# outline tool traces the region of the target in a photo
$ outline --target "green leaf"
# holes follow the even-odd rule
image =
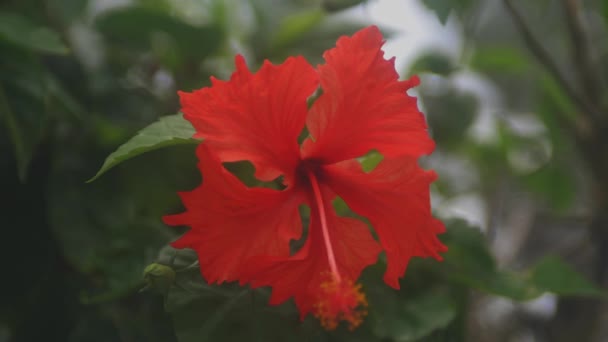
[[[498,270],[496,263],[487,245],[485,238],[479,229],[473,227],[462,220],[451,220],[446,222],[447,232],[440,236],[442,240],[448,247],[448,251],[444,256],[446,262],[439,264],[434,264],[439,270],[438,272],[444,276],[451,282],[457,283],[489,293],[518,300],[525,300],[541,294],[536,291],[531,292],[528,285],[522,282],[520,278],[510,273]]]
[[[453,275],[459,277],[470,277],[474,279],[481,279],[493,275],[496,271],[496,267],[494,259],[489,250],[486,243],[485,238],[478,228],[470,226],[466,221],[457,219],[446,221],[447,231],[439,237],[448,246],[448,250],[444,256],[446,265],[453,269]]]
[[[97,19],[95,24],[101,32],[118,43],[122,43],[130,47],[137,47],[145,49],[149,49],[160,32],[167,34],[183,57],[196,60],[201,60],[215,52],[220,46],[223,39],[223,31],[214,25],[196,27],[159,11],[141,7],[127,7],[108,12]]]
[[[427,110],[427,118],[432,134],[438,145],[445,148],[452,147],[457,147],[461,145],[468,129],[475,119],[478,109],[478,101],[474,94],[468,93],[461,93],[454,91],[450,91],[446,93],[436,96],[423,96],[423,102]]]
[[[172,151],[167,149],[145,155],[132,161],[128,168],[122,168],[83,188],[82,180],[92,170],[77,163],[57,161],[51,171],[47,193],[48,198],[46,210],[54,238],[60,247],[63,259],[76,271],[84,275],[98,277],[98,281],[88,285],[80,299],[88,303],[105,301],[132,294],[145,285],[141,272],[151,259],[173,234],[161,221],[160,217],[179,204],[175,190],[190,188],[200,181],[200,176],[195,166],[194,144]],[[62,151],[61,160],[79,160],[88,153],[92,154],[91,161],[98,152],[96,137],[90,134],[84,134],[75,138],[55,141],[57,150]],[[157,276],[156,286],[165,281]]]
[[[422,0],[422,3],[429,9],[434,12],[441,23],[442,23],[444,26],[452,10],[461,11],[465,10],[474,3],[470,0]]]
[[[165,296],[165,309],[172,316],[176,336],[180,342],[219,341],[293,341],[294,331],[302,332],[303,325],[298,319],[297,311],[292,303],[287,303],[277,306],[268,306],[269,291],[265,288],[253,290],[245,289],[236,283],[217,285],[208,284],[202,277],[196,254],[193,250],[175,250],[169,247],[162,250],[158,262],[171,266],[175,271],[176,276],[174,284]],[[303,335],[295,341],[302,341],[306,340]],[[319,324],[315,322],[314,327],[320,331]]]
[[[31,153],[26,152],[27,145],[26,147],[27,142],[23,138],[24,136],[20,129],[15,116],[8,102],[8,100],[2,88],[0,86],[0,115],[4,121],[14,147],[17,164],[19,179],[23,182],[26,177],[27,166],[29,163]]]
[[[65,88],[58,78],[40,62],[38,56],[28,51],[9,45],[0,56],[0,121],[3,121],[15,150],[18,174],[21,181],[25,183],[30,162],[45,139],[49,137],[52,122],[58,121],[65,122],[67,118],[80,118],[84,111],[81,105]]]
[[[208,304],[206,310],[201,310],[201,304],[197,305],[196,301],[192,303],[185,309],[177,313],[173,314],[173,318],[177,339],[182,342],[212,341],[211,335],[223,322],[228,314],[233,310],[248,291],[243,289],[241,292],[225,299],[224,301],[214,305],[213,311],[209,311]]]
[[[446,222],[447,232],[440,236],[442,240],[448,247],[448,251],[444,256],[445,262],[436,266],[441,268],[440,272],[452,282],[460,283],[472,288],[497,295],[519,300],[532,298],[541,294],[536,291],[531,291],[528,285],[522,282],[520,278],[510,273],[498,270],[494,259],[480,230],[471,226],[462,220],[451,220]]]
[[[557,210],[565,210],[572,204],[576,193],[576,185],[572,175],[569,173],[566,165],[560,165],[554,161],[529,174],[521,176],[524,185],[532,191],[538,194]]]
[[[297,40],[317,25],[324,18],[325,14],[321,9],[314,9],[308,11],[298,12],[283,19],[276,31],[276,35],[272,38],[272,49],[280,49],[291,44],[293,42]]]
[[[412,65],[408,71],[408,74],[428,73],[427,72],[438,74],[443,76],[447,76],[457,69],[457,68],[451,60],[450,57],[441,52],[434,51],[425,54],[418,58]]]
[[[608,298],[608,294],[586,279],[570,266],[565,263],[558,258],[549,256],[541,260],[533,269],[529,277],[529,281],[542,290],[551,292],[559,295],[570,296],[580,296],[601,297]]]
[[[358,5],[367,1],[368,0],[324,0],[322,3],[323,8],[327,11],[330,12],[334,12],[339,11]]]
[[[547,75],[543,75],[541,79],[541,87],[544,94],[550,99],[554,101],[554,106],[565,114],[574,117],[576,112],[577,112],[576,107],[570,100],[570,98],[564,94],[564,92],[558,83],[554,79]]]
[[[14,147],[17,164],[17,169],[19,178],[22,182],[26,181],[29,165],[38,146],[47,134],[50,118],[43,103],[42,99],[38,99],[23,91],[14,87],[2,87],[0,83],[0,120],[3,120],[5,124]]]
[[[543,291],[539,289],[532,283],[527,280],[522,274],[508,271],[501,271],[496,272],[493,276],[483,280],[476,289],[495,295],[504,297],[518,301],[527,301],[538,297],[542,295]]]
[[[0,41],[4,41],[9,43],[35,52],[57,54],[66,54],[68,49],[61,40],[59,35],[47,28],[31,22],[26,18],[17,14],[6,12],[0,12]]]
[[[437,17],[444,26],[453,8],[453,1],[447,0],[422,0],[423,4],[429,9],[434,12]]]
[[[440,237],[448,247],[448,251],[444,256],[446,262],[436,265],[439,273],[445,276],[451,281],[492,294],[509,298],[515,300],[523,301],[536,298],[546,292],[552,292],[559,295],[570,296],[607,296],[604,292],[588,281],[567,265],[555,258],[551,257],[544,259],[527,271],[523,272],[516,272],[498,269],[483,236],[478,229],[471,227],[462,220],[452,220],[447,222],[447,232]]]
[[[373,331],[378,337],[395,341],[413,341],[426,336],[438,329],[445,328],[456,316],[456,310],[454,305],[449,297],[440,293],[426,293],[422,295],[406,299],[398,297],[397,293],[385,291],[382,295],[382,301],[380,306],[376,300],[374,305],[369,308],[371,310],[369,319],[373,327]]]
[[[526,72],[526,71],[530,65],[529,59],[518,50],[507,46],[489,46],[476,49],[469,66],[475,69],[484,72],[491,72],[510,73],[514,74]]]
[[[366,26],[366,25],[356,21],[347,19],[327,17],[326,20],[323,20],[312,28],[291,41],[289,45],[284,45],[279,49],[271,49],[268,54],[278,59],[283,59],[288,56],[297,55],[302,55],[312,64],[321,62],[323,52],[335,46],[336,41],[340,36],[353,34]],[[391,33],[383,30],[385,38]]]
[[[94,177],[86,182],[92,182],[113,167],[124,161],[144,153],[154,150],[169,146],[184,144],[197,144],[201,141],[192,138],[195,132],[190,123],[183,118],[182,113],[163,117],[158,121],[145,128],[127,142],[119,147],[116,151],[109,155],[100,169]]]
[[[569,99],[554,79],[545,74],[539,79],[539,86],[542,98],[539,101],[537,110],[540,117],[548,128],[553,146],[561,150],[568,139],[564,138],[562,133],[563,129],[560,125],[559,121],[560,117],[567,120],[568,122],[576,120],[576,115],[577,111],[576,107]]]
[[[53,19],[55,20],[59,19],[63,23],[71,23],[81,18],[86,10],[90,0],[46,0],[45,5],[46,11],[53,14]]]

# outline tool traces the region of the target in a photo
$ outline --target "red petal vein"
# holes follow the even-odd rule
[[[171,245],[177,248],[192,248],[197,252],[203,277],[210,283],[239,280],[241,276],[242,267],[247,267],[245,261],[255,255],[289,256],[289,241],[301,237],[301,220],[299,214],[298,207],[306,198],[297,194],[295,190],[279,191],[263,188],[248,188],[225,169],[209,149],[205,142],[198,147],[199,167],[204,178],[202,185],[192,191],[179,193],[187,210],[180,214],[164,216],[164,222],[170,225],[186,225],[192,228]]]
[[[256,168],[256,178],[265,181],[270,181],[281,175],[291,178],[296,164],[299,160],[299,148],[297,139],[304,127],[307,110],[306,100],[318,86],[318,77],[316,72],[303,57],[290,57],[283,64],[275,66],[266,61],[257,73],[253,74],[249,71],[242,56],[236,56],[237,69],[229,81],[223,81],[212,78],[212,86],[189,93],[179,92],[184,117],[191,122],[196,130],[196,137],[204,138],[209,146],[219,157],[222,162],[245,160],[251,161]]]
[[[404,275],[407,265],[411,257],[432,257],[441,260],[439,253],[447,250],[436,236],[445,230],[443,224],[431,216],[429,186],[436,177],[434,171],[425,171],[419,167],[415,158],[409,157],[391,159],[384,159],[370,174],[363,172],[360,164],[353,160],[324,167],[326,182],[338,195],[342,197],[352,210],[364,217],[368,218],[378,236],[387,256],[387,268],[384,279],[387,284],[395,288],[399,288],[399,278]]]
[[[358,32],[352,37],[340,37],[335,48],[324,53],[326,64],[318,67],[323,94],[315,101],[307,118],[307,127],[316,143],[305,146],[304,153],[305,157],[313,157],[331,163],[360,157],[374,148],[387,157],[406,155],[418,156],[430,153],[434,147],[434,143],[429,137],[424,117],[418,110],[416,99],[407,95],[406,90],[418,84],[418,79],[414,78],[404,82],[400,82],[394,66],[394,59],[384,60],[381,48],[384,42],[378,27],[372,26]]]

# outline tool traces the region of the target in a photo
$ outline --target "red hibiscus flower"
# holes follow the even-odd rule
[[[384,38],[374,25],[360,31],[353,36],[340,38],[335,48],[324,53],[326,63],[315,70],[301,57],[288,58],[283,64],[276,66],[266,61],[257,73],[250,73],[242,56],[236,56],[236,70],[228,82],[212,79],[212,86],[189,93],[179,92],[184,115],[196,129],[195,137],[204,138],[197,150],[203,181],[201,186],[190,192],[180,193],[186,212],[164,217],[166,224],[191,226],[190,230],[172,245],[177,248],[192,248],[197,252],[203,277],[210,283],[235,281],[255,287],[272,286],[271,304],[277,304],[293,297],[302,317],[311,312],[329,329],[335,328],[340,320],[348,321],[353,329],[365,315],[366,299],[357,280],[363,268],[376,262],[379,252],[384,251],[388,260],[384,281],[396,289],[411,257],[433,257],[441,261],[439,253],[446,250],[436,236],[445,230],[442,223],[431,216],[429,185],[436,177],[435,172],[422,170],[416,162],[419,156],[431,153],[435,146],[428,134],[424,118],[417,108],[416,99],[405,93],[419,82],[416,77],[400,82],[394,67],[394,59],[384,60],[381,48]],[[256,168],[255,176],[264,182],[281,178],[286,189],[249,188],[223,167],[222,162],[249,160]],[[378,238],[374,239],[367,225],[362,220],[337,216],[331,203],[337,196],[341,197],[355,213],[369,220]],[[302,204],[310,207],[310,221],[304,246],[292,254],[289,241],[300,239],[303,233],[299,209]],[[385,158],[373,171],[365,173],[357,159],[372,150],[380,152]],[[307,100],[319,86],[323,92],[308,110]],[[306,126],[309,134],[300,147],[297,140]]]

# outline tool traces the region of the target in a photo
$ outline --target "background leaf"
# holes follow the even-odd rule
[[[539,288],[559,295],[572,296],[579,296],[602,297],[608,300],[608,293],[581,276],[578,272],[558,258],[549,256],[539,261],[532,271],[529,280]]]
[[[471,227],[462,220],[452,220],[447,223],[447,233],[442,235],[442,240],[447,244],[449,249],[445,256],[445,262],[436,266],[442,276],[446,276],[453,281],[458,282],[479,290],[520,301],[524,301],[536,298],[546,292],[567,296],[584,296],[605,297],[606,293],[591,283],[571,268],[555,257],[549,257],[540,261],[526,271],[517,271],[499,269],[496,265],[494,258],[490,252],[483,236],[478,229]]]
[[[324,12],[319,9],[314,9],[306,12],[301,12],[284,18],[272,39],[272,49],[281,49],[295,41],[312,29],[324,18]]]
[[[450,57],[439,51],[430,52],[421,56],[410,66],[408,70],[408,74],[412,75],[420,73],[434,73],[439,75],[446,76],[457,70],[457,68],[452,61]]]
[[[323,0],[322,5],[325,10],[329,12],[333,12],[343,10],[350,7],[361,4],[362,3],[364,3],[368,0]]]
[[[63,43],[57,33],[45,27],[32,23],[26,18],[18,14],[0,11],[0,42],[3,41],[36,52],[56,54],[64,54],[68,52],[68,48]]]
[[[372,302],[370,317],[371,322],[374,331],[378,337],[389,339],[393,341],[415,341],[430,334],[437,329],[445,328],[456,316],[456,309],[450,298],[446,295],[429,293],[407,299],[400,299],[394,294],[388,296],[385,292],[382,302]]]
[[[476,50],[470,63],[470,66],[480,71],[494,73],[494,72],[507,73],[521,73],[526,71],[529,67],[529,59],[518,50],[508,46],[488,46]]]
[[[188,68],[190,73],[196,70],[190,65],[199,63],[205,58],[211,55],[219,49],[222,43],[224,33],[220,27],[213,23],[195,26],[168,15],[167,12],[146,7],[138,7],[134,6],[117,9],[105,13],[96,19],[96,27],[110,42],[132,52],[137,50],[144,51],[151,50],[163,65],[173,70],[178,70],[182,68]]]

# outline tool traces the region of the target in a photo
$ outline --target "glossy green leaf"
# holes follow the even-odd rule
[[[17,14],[6,12],[0,12],[0,40],[35,52],[57,54],[64,54],[68,52],[68,48],[63,43],[57,33],[45,27],[34,23],[25,17]]]
[[[144,153],[154,150],[169,146],[185,144],[197,144],[201,141],[192,138],[195,132],[190,123],[183,118],[182,113],[163,117],[156,122],[143,129],[136,135],[127,142],[119,147],[116,151],[109,155],[100,169],[95,176],[87,182],[90,182],[96,179],[113,167],[124,161]]]

